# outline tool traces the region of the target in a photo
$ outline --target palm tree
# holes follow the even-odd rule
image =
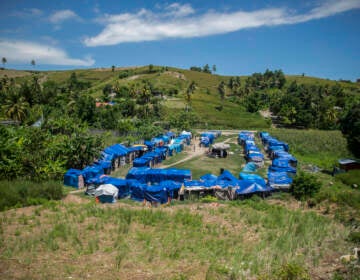
[[[4,57],[2,57],[2,63],[5,68],[5,64],[7,63],[7,59]]]
[[[195,81],[192,81],[186,91],[186,100],[187,104],[186,111],[188,111],[190,107],[191,103],[191,95],[193,94],[196,89],[196,85]]]
[[[226,86],[224,81],[222,81],[218,86],[218,91],[220,96],[221,102],[221,107],[222,107],[224,102],[226,91]]]
[[[6,99],[2,108],[6,116],[7,117],[11,119],[16,121],[23,122],[27,116],[29,104],[25,101],[24,97],[22,96],[18,93],[12,92],[14,93],[9,93],[9,94]]]

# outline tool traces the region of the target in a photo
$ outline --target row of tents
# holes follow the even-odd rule
[[[267,132],[260,132],[260,138],[270,159],[272,159],[272,163],[268,169],[268,182],[269,186],[279,189],[288,189],[292,183],[293,177],[297,171],[297,159],[289,153],[289,147],[287,143],[280,141],[274,137],[273,137]]]
[[[243,146],[246,161],[255,163],[258,167],[262,167],[264,164],[264,156],[261,152],[260,148],[255,144],[255,136],[253,132],[249,131],[241,131],[238,136],[238,143]]]
[[[257,175],[240,173],[238,178],[225,169],[221,175],[206,174],[200,177],[200,180],[191,180],[191,171],[171,168],[167,169],[141,168],[132,168],[127,175],[125,179],[113,178],[106,175],[101,176],[92,181],[94,183],[87,188],[87,193],[94,196],[101,202],[114,202],[118,199],[128,197],[136,201],[145,201],[159,203],[167,203],[182,194],[187,198],[194,194],[198,196],[206,194],[214,195],[220,199],[231,200],[240,198],[257,193],[258,194],[266,195],[275,190],[267,185],[264,179]]]
[[[211,130],[203,132],[200,135],[200,141],[199,145],[201,146],[208,147],[214,143],[215,139],[221,136],[221,131],[217,130]]]
[[[92,178],[96,178],[102,175],[109,175],[114,170],[126,164],[132,164],[136,167],[152,167],[166,159],[167,156],[171,156],[175,153],[181,152],[184,148],[184,145],[189,145],[192,137],[191,132],[183,131],[177,138],[174,132],[171,132],[152,138],[151,141],[144,141],[144,144],[138,144],[128,147],[121,144],[115,144],[107,147],[101,152],[101,156],[92,165],[86,166],[83,170],[73,169],[69,169],[64,176],[64,185],[70,186],[78,188],[82,188],[89,183]]]

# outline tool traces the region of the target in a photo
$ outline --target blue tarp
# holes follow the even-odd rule
[[[296,168],[295,168],[291,166],[288,159],[284,158],[277,158],[272,161],[272,165],[269,167],[269,171],[282,172],[296,173]]]
[[[155,185],[151,186],[145,186],[143,187],[144,195],[145,200],[152,202],[157,202],[162,204],[168,202],[168,199],[170,196],[169,190],[165,187],[160,185]]]
[[[133,164],[134,167],[143,167],[147,166],[147,168],[150,164],[152,160],[152,158],[145,157],[147,158],[142,157],[140,158],[138,158],[134,159]]]
[[[182,182],[185,180],[191,180],[191,171],[187,170],[171,168],[166,169],[144,168],[135,168],[135,167],[130,169],[126,177],[128,179],[135,179],[142,183],[158,183],[162,181],[171,180],[177,182]]]
[[[212,144],[213,144],[215,137],[214,133],[210,132],[204,132],[200,134],[202,140],[203,137],[207,137],[209,139],[209,143]]]
[[[268,184],[273,187],[280,186],[278,187],[285,186],[289,186],[292,182],[293,181],[291,177],[290,178],[286,172],[270,172],[269,170],[267,177],[268,175]]]
[[[206,174],[202,176],[201,175],[200,180],[204,181],[208,181],[210,180],[212,181],[217,179],[219,177],[213,174]]]
[[[144,192],[143,188],[146,186],[142,184],[139,181],[135,180],[127,180],[130,191],[131,200],[132,199],[138,201],[143,201],[144,199]]]
[[[70,169],[65,173],[64,178],[64,185],[73,187],[78,188],[79,186],[79,176],[83,174],[81,170],[74,169]]]
[[[98,165],[91,165],[93,166],[89,166],[85,167],[82,171],[82,174],[84,178],[85,183],[88,183],[89,179],[99,176],[104,174],[104,171],[102,167]]]
[[[256,164],[252,162],[250,162],[246,164],[242,170],[244,172],[255,172],[257,168]]]
[[[243,195],[257,193],[270,192],[275,190],[271,187],[261,183],[247,180],[239,180],[240,184],[240,188],[235,190],[238,195]]]
[[[255,174],[240,172],[239,177],[240,180],[244,180],[256,182],[262,185],[266,185],[265,179],[260,176],[261,175]]]
[[[296,166],[297,164],[297,159],[287,152],[283,151],[275,151],[274,154],[274,158],[283,158],[288,159],[291,164]]]
[[[217,181],[226,181],[231,182],[236,184],[238,180],[232,173],[227,170],[224,170],[222,174],[221,175],[217,177]]]

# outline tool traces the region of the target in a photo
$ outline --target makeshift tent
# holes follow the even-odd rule
[[[169,130],[166,134],[166,136],[167,136],[171,139],[175,138],[176,136],[176,134],[174,132],[170,131]]]
[[[283,158],[287,159],[292,166],[295,167],[297,166],[297,159],[287,152],[279,150],[280,151],[276,151],[273,153],[273,157],[276,158]]]
[[[116,202],[116,198],[118,197],[118,189],[114,186],[110,184],[102,184],[104,185],[100,185],[95,191],[95,196],[100,202],[105,203],[112,203]]]
[[[145,200],[151,202],[155,202],[163,204],[169,202],[170,195],[169,191],[166,187],[159,185],[153,185],[151,186],[145,186],[143,187],[144,197]]]
[[[65,173],[64,178],[64,185],[73,187],[78,188],[80,189],[84,187],[84,179],[83,174],[81,170],[74,169],[70,169]]]
[[[144,185],[139,182],[140,181],[134,180],[127,180],[130,191],[131,199],[132,199],[136,201],[143,201],[144,199],[144,189],[143,191]]]
[[[144,145],[146,145],[148,150],[148,151],[152,151],[155,145],[153,142],[149,141],[144,141]]]
[[[244,180],[256,182],[262,185],[266,185],[265,179],[261,177],[261,176],[257,174],[253,174],[249,173],[240,172],[239,177],[240,180]]]
[[[104,174],[104,171],[102,167],[98,165],[91,165],[93,166],[89,166],[85,167],[82,171],[82,174],[84,178],[85,183],[87,184],[90,179]]]
[[[270,166],[269,167],[269,171],[276,172],[281,172],[296,173],[296,168],[292,167],[290,164],[288,159],[284,158],[277,158],[272,161],[272,165]]]
[[[221,143],[217,143],[213,145],[212,146],[212,155],[219,156],[217,157],[223,158],[227,157],[228,153],[227,150],[230,149],[230,145],[229,144]]]
[[[134,167],[147,167],[151,166],[152,160],[152,158],[146,157],[145,158],[141,157],[142,158],[138,158],[134,159],[133,164]]]
[[[248,162],[244,167],[242,170],[244,172],[255,172],[258,167],[257,166],[254,162]]]
[[[111,176],[105,176],[103,180],[103,183],[108,184],[110,184],[114,186],[118,189],[118,198],[123,198],[129,196],[130,192],[127,180],[119,178],[109,177]]]
[[[220,181],[227,181],[235,184],[239,181],[238,180],[232,173],[227,170],[224,170],[221,175],[220,174],[217,178],[218,183]]]
[[[240,180],[239,183],[240,183],[240,187],[237,189],[236,190],[236,194],[241,195],[245,195],[257,193],[268,193],[275,190],[273,188],[263,183],[246,180]]]
[[[184,180],[191,180],[191,171],[187,170],[171,168],[166,169],[144,168],[138,168],[133,167],[129,171],[125,179],[133,179],[137,180],[142,183],[159,183],[162,181],[171,180],[177,182],[184,182]]]
[[[289,188],[292,182],[293,181],[291,177],[290,178],[286,172],[273,172],[269,171],[267,176],[268,178],[268,185],[274,188],[287,189]]]
[[[217,179],[219,177],[213,174],[206,174],[202,176],[201,175],[200,180],[205,181],[213,181]]]

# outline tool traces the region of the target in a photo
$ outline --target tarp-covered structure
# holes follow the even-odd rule
[[[118,189],[114,186],[110,184],[102,184],[104,185],[100,185],[95,191],[95,196],[100,202],[105,203],[115,203],[118,196]]]
[[[142,183],[159,183],[165,181],[171,180],[177,182],[183,182],[186,180],[191,180],[192,178],[191,171],[184,169],[168,168],[164,169],[148,168],[138,168],[133,167],[129,171],[125,179],[134,179]]]
[[[80,189],[84,187],[84,179],[82,170],[74,169],[69,169],[64,175],[64,185],[74,187]]]

